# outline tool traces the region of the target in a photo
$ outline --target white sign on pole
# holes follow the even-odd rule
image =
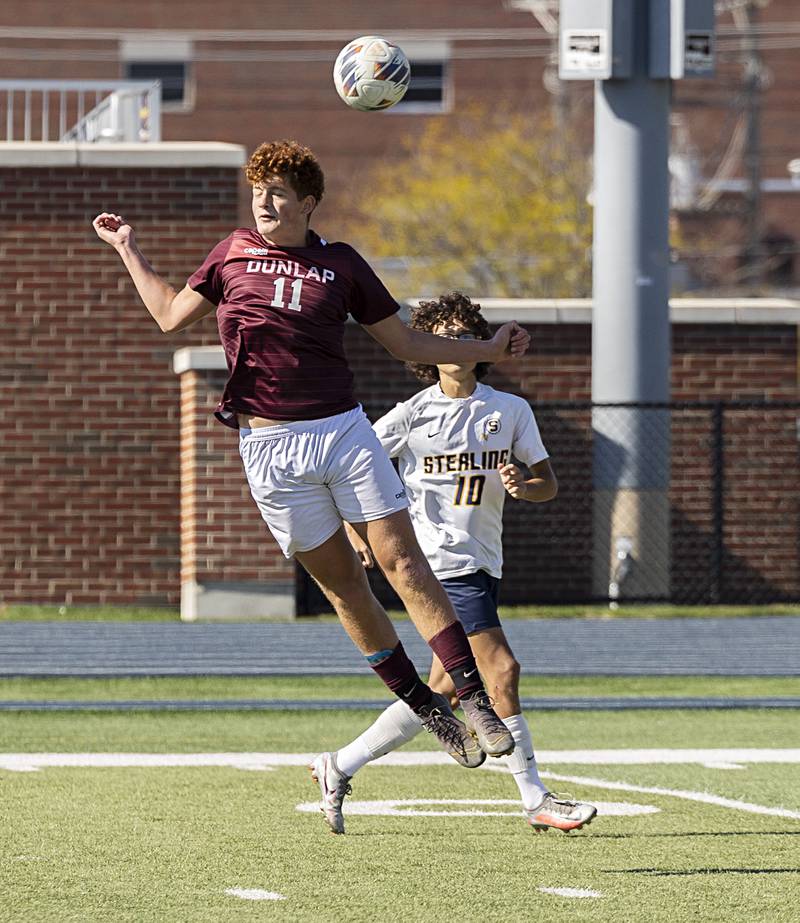
[[[602,29],[592,30],[563,30],[561,37],[561,58],[562,66],[565,70],[585,72],[602,76],[610,72],[608,33]]]
[[[683,62],[685,72],[697,75],[705,72],[712,73],[714,69],[713,38],[711,31],[686,31],[684,38],[684,53]]]

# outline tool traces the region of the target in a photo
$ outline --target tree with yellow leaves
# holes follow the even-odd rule
[[[363,213],[354,218],[346,233],[379,267],[382,276],[393,293],[402,298],[458,289],[476,296],[547,298],[586,297],[591,293],[591,208],[587,201],[590,183],[589,162],[577,142],[553,131],[548,120],[527,116],[487,117],[485,113],[473,113],[454,126],[450,121],[436,120],[413,142],[403,160],[381,165],[362,183],[372,190]]]

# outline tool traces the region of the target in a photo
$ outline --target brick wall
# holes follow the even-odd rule
[[[258,593],[273,591],[272,609],[286,616],[291,609],[295,586],[295,565],[287,560],[271,537],[250,494],[238,454],[238,436],[234,430],[219,423],[210,411],[217,403],[226,379],[224,371],[186,371],[180,375],[181,389],[181,502],[180,506],[182,611],[188,619],[212,611],[219,615],[223,607],[218,596],[200,599],[211,588],[229,587],[238,590],[225,606],[225,611],[232,615],[242,614]],[[258,600],[253,614],[265,614],[262,600]]]
[[[177,604],[179,596],[179,382],[170,369],[174,350],[185,342],[210,343],[217,341],[213,317],[182,334],[166,337],[144,311],[116,253],[98,240],[89,222],[99,210],[118,210],[135,226],[140,244],[160,272],[179,288],[210,246],[228,233],[236,215],[238,170],[227,168],[3,168],[0,160],[0,309],[3,334],[0,338],[0,599],[5,602]]]
[[[220,372],[172,373],[172,355],[182,346],[216,344],[216,330],[211,317],[182,333],[166,337],[148,317],[115,253],[96,239],[89,222],[99,209],[115,209],[130,219],[145,252],[164,276],[179,288],[207,250],[236,224],[238,169],[218,167],[4,167],[0,158],[0,277],[3,336],[0,340],[0,602],[178,605],[181,581],[290,585],[295,577],[261,523],[242,477],[234,432],[216,423],[210,415],[223,381]],[[755,574],[797,593],[798,466],[793,413],[788,411],[767,431],[753,413],[732,422],[724,448],[733,465],[726,493],[741,512],[726,524],[727,568],[750,579]],[[564,589],[588,568],[591,509],[589,482],[591,451],[587,413],[577,411],[542,425],[562,484],[558,500],[541,508],[509,504],[506,533],[507,601],[566,595]],[[676,399],[797,399],[797,331],[791,324],[684,324],[674,326],[673,392]],[[588,323],[530,324],[534,349],[518,366],[493,371],[495,386],[522,393],[534,402],[589,399],[591,337]],[[364,408],[373,418],[417,389],[416,380],[356,325],[348,327],[346,341]],[[688,467],[683,454],[673,455],[683,473],[673,502],[684,511],[672,539],[684,554],[707,554],[709,490],[685,479],[693,469],[702,482],[709,470],[707,435],[688,426],[676,443],[679,454],[702,448]],[[183,570],[181,575],[181,505],[184,511]]]
[[[706,601],[729,601],[776,594],[800,598],[797,550],[800,539],[800,484],[794,410],[775,411],[767,422],[758,411],[740,411],[727,418],[724,451],[726,463],[724,544],[717,585],[709,576],[717,566],[714,530],[714,449],[710,409],[676,411],[673,416],[672,481],[670,492],[672,512],[673,591],[677,599],[696,599],[703,584]],[[560,484],[558,499],[541,507],[508,502],[505,517],[505,602],[582,600],[591,594],[592,526],[592,463],[591,412],[585,409],[538,412],[544,439],[553,457]],[[707,324],[676,324],[673,329],[673,391],[675,400],[798,400],[796,327],[783,324]],[[494,386],[526,395],[536,406],[558,401],[589,401],[591,332],[587,324],[527,324],[534,340],[530,354],[516,366],[495,368],[489,380]],[[348,326],[345,345],[356,376],[358,397],[373,420],[420,387],[403,365],[392,359],[360,327]],[[242,529],[246,540],[237,545],[235,558],[252,573],[275,568],[276,580],[286,577],[273,556],[278,551],[254,515]],[[216,464],[238,477],[239,463],[234,441],[222,426],[203,430],[215,452]],[[317,589],[300,575],[297,604],[299,613],[328,608]],[[212,407],[222,381],[218,373],[208,373],[207,407]],[[394,596],[381,578],[372,576],[373,587],[385,603],[394,604]],[[217,548],[215,553],[220,563],[235,556]]]
[[[723,546],[716,589],[727,602],[778,595],[800,599],[800,462],[796,432],[797,409],[788,408],[769,415],[748,409],[726,415],[723,449],[725,465]],[[506,504],[504,542],[505,563],[504,598],[507,603],[584,599],[591,594],[592,480],[591,412],[587,410],[548,411],[538,413],[545,443],[552,455],[560,486],[557,500],[541,506]],[[799,401],[797,327],[788,324],[680,323],[673,325],[672,393],[674,401]],[[713,477],[715,461],[710,410],[684,410],[673,413],[672,481],[670,491],[672,512],[673,592],[677,599],[696,599],[699,594],[711,603],[715,587],[709,576],[716,566],[713,524]],[[591,394],[591,330],[589,324],[526,324],[534,339],[529,355],[515,367],[496,368],[488,381],[496,387],[524,394],[534,405],[557,401],[589,401]],[[348,348],[368,415],[375,417],[417,389],[417,381],[358,328],[349,331]],[[388,603],[393,597],[379,580],[375,588]]]

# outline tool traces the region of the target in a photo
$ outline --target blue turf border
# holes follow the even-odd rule
[[[371,670],[337,623],[204,623],[0,622],[0,677],[267,676],[290,675],[369,675]],[[525,675],[661,676],[666,675],[765,676],[800,676],[800,616],[760,616],[756,617],[648,619],[547,619],[509,620],[503,627]],[[396,631],[411,659],[424,671],[429,666],[431,653],[410,622],[395,622]]]

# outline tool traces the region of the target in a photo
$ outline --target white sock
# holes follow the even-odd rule
[[[549,791],[539,776],[530,730],[524,717],[520,713],[503,719],[504,723],[511,733],[515,742],[515,749],[510,755],[500,758],[512,774],[521,794],[523,805],[528,811],[537,807]]]
[[[347,776],[352,776],[367,763],[396,749],[412,739],[422,730],[421,719],[403,702],[398,700],[383,711],[372,725],[355,740],[336,752],[336,762],[340,771]]]

